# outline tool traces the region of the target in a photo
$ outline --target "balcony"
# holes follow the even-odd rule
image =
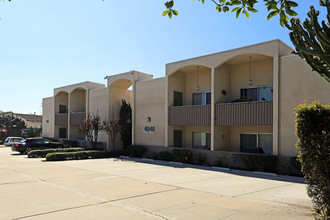
[[[55,125],[63,125],[67,126],[68,124],[68,113],[57,113],[59,114],[55,114]]]
[[[190,106],[170,106],[169,109],[169,125],[175,125],[194,126],[210,126],[211,114],[211,106],[209,105],[194,105]]]
[[[86,117],[86,112],[72,112],[70,115],[70,124],[73,125],[77,125],[77,126],[81,125],[83,121]]]
[[[225,103],[216,104],[215,111],[215,125],[220,126],[230,126],[249,125],[247,126],[256,125],[273,125],[273,101],[254,101],[252,102]]]

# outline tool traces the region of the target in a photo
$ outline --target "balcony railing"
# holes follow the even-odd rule
[[[57,113],[59,114],[55,114],[55,125],[68,125],[68,113]]]
[[[86,117],[86,112],[72,112],[70,115],[70,124],[73,125],[81,125],[83,121]]]
[[[210,126],[211,114],[211,106],[209,105],[195,105],[191,106],[170,106],[169,109],[169,125],[181,125],[200,126]]]
[[[243,125],[273,125],[273,101],[255,101],[253,102],[246,102],[230,103],[226,103],[216,104],[215,111],[215,125],[221,126],[222,125],[226,126]]]

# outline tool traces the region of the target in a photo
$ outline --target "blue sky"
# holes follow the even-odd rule
[[[191,0],[175,0],[175,7],[179,12],[179,16],[170,19],[162,16],[165,0],[146,0],[142,1],[132,0],[121,1],[107,0],[72,0],[68,1],[60,0],[55,1],[45,0],[12,0],[12,2],[0,1],[0,77],[0,110],[24,113],[42,113],[42,98],[52,96],[54,88],[85,81],[92,81],[105,84],[104,76],[125,72],[131,70],[136,70],[151,74],[156,78],[164,76],[166,63],[222,51],[275,39],[280,39],[293,48],[288,35],[289,31],[279,25],[278,17],[266,20],[267,13],[261,0],[257,7],[260,13],[250,15],[249,19],[244,16],[236,18],[234,13],[217,13],[213,4],[210,0],[206,0],[206,4]],[[319,9],[318,0],[298,0],[299,6],[297,10],[300,18],[305,18],[310,4],[314,4]],[[324,20],[326,11],[322,10],[320,18]]]

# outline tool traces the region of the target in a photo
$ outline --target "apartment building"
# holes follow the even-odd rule
[[[151,147],[179,147],[213,151],[221,151],[271,154],[276,155],[294,156],[298,153],[295,147],[297,139],[295,135],[295,120],[294,107],[305,101],[310,102],[318,100],[325,104],[330,104],[330,84],[316,73],[302,60],[296,55],[292,54],[293,49],[279,40],[274,40],[258,44],[167,64],[165,77],[154,79],[150,75],[134,71],[107,77],[107,86],[95,83],[87,82],[54,89],[54,96],[44,99],[43,127],[45,136],[50,136],[73,139],[82,138],[77,131],[78,125],[88,112],[97,113],[104,119],[112,119],[118,117],[121,99],[125,99],[132,104],[133,111],[132,143]],[[109,140],[105,134],[101,132],[101,139],[111,149]],[[131,86],[132,90],[127,90]]]

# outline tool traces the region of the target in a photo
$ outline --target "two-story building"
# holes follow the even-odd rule
[[[166,64],[166,77],[153,79],[151,75],[143,74],[139,77],[137,71],[108,77],[108,86],[89,82],[54,89],[54,97],[44,99],[44,120],[55,121],[48,129],[44,124],[44,135],[65,138],[83,138],[77,134],[77,127],[87,112],[98,113],[103,119],[112,119],[118,117],[120,104],[118,100],[125,99],[132,104],[133,112],[132,142],[137,145],[165,147],[179,147],[215,151],[243,152],[293,156],[297,154],[295,146],[297,139],[295,135],[295,116],[293,108],[304,101],[311,102],[318,99],[325,104],[330,104],[330,84],[316,73],[301,59],[296,55],[292,54],[293,49],[279,40],[274,40],[258,44],[172,63]],[[109,140],[102,134],[109,148]],[[132,91],[126,89],[132,86]],[[47,133],[45,129],[53,132]]]

